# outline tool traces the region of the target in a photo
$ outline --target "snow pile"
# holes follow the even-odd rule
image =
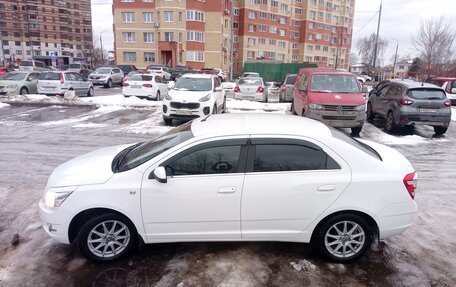
[[[9,107],[10,105],[5,103],[1,103],[0,101],[0,108]]]
[[[452,121],[456,121],[456,108],[452,107],[451,110],[452,112],[451,117]]]
[[[21,102],[42,103],[53,103],[57,104],[65,102],[64,101],[62,97],[58,96],[49,97],[45,95],[37,94],[29,94],[25,95],[15,95],[7,97],[6,99],[12,102]]]
[[[125,97],[120,94],[115,94],[117,95],[104,96],[84,98],[80,98],[79,101],[86,103],[102,105],[111,106],[125,106],[146,107],[155,107],[163,105],[161,101],[153,101],[145,99],[141,99],[137,97]]]
[[[308,261],[304,259],[301,259],[296,262],[290,262],[290,265],[298,272],[302,270],[307,271],[315,271],[317,267],[309,261]]]
[[[432,139],[420,136],[415,134],[413,135],[407,135],[403,136],[397,135],[391,135],[386,133],[379,129],[374,129],[370,134],[369,140],[388,145],[411,145],[413,146],[428,143],[433,143],[437,141],[440,142],[445,142],[449,140],[442,138],[437,139],[433,137]]]
[[[228,112],[232,113],[249,111],[258,112],[270,112],[284,114],[288,113],[291,107],[291,103],[264,103],[244,100],[227,99],[227,106]]]

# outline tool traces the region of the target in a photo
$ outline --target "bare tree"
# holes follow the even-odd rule
[[[372,67],[373,63],[374,55],[374,50],[376,38],[376,34],[373,33],[370,35],[362,38],[357,41],[356,47],[358,50],[362,62],[367,64]],[[377,57],[379,65],[383,65],[383,60],[384,54],[388,46],[388,40],[379,37],[378,44],[378,53]]]
[[[424,63],[424,72],[428,77],[442,73],[445,69],[445,66],[451,63],[454,59],[455,55],[452,49],[456,35],[451,23],[442,18],[435,18],[422,21],[416,33],[412,38],[412,42],[415,48],[419,53],[420,58]]]
[[[108,54],[106,50],[104,48],[103,51],[103,58],[102,55],[101,46],[97,37],[93,37],[93,45],[91,49],[87,49],[84,51],[84,55],[86,59],[90,59],[89,64],[95,67],[104,65],[103,61],[106,62],[108,58]]]
[[[351,53],[350,56],[349,60],[349,64],[350,66],[354,65],[358,63],[358,57],[355,53]]]

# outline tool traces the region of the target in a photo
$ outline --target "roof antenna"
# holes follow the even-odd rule
[[[205,118],[201,120],[201,122],[205,122],[212,114],[210,114],[205,117]]]

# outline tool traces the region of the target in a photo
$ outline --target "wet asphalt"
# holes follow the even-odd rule
[[[48,176],[56,166],[74,157],[105,146],[142,141],[152,138],[155,134],[129,132],[128,128],[146,120],[160,121],[155,108],[118,110],[98,114],[91,108],[13,106],[0,110],[0,286],[257,286],[456,286],[456,183],[454,170],[456,166],[456,127],[453,122],[445,136],[435,138],[431,127],[420,127],[393,135],[395,138],[420,139],[418,144],[389,144],[405,155],[413,164],[419,175],[419,183],[416,199],[419,209],[413,226],[404,233],[373,245],[366,255],[354,263],[345,265],[329,263],[307,244],[268,242],[234,243],[189,243],[157,244],[144,246],[131,257],[110,264],[95,264],[83,258],[76,246],[59,244],[48,238],[40,225],[37,203],[42,194]],[[376,140],[384,135],[383,121],[377,119],[363,128],[361,138]],[[294,269],[290,263],[300,261],[306,264],[300,272]],[[16,233],[20,236],[17,246],[10,243]],[[167,129],[161,123],[154,123],[159,128]]]

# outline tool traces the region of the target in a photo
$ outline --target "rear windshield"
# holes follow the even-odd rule
[[[345,142],[362,151],[373,157],[382,161],[382,159],[380,155],[379,155],[377,151],[368,145],[357,140],[334,128],[330,127],[329,127],[333,136],[338,139]]]
[[[69,67],[71,69],[77,69],[81,68],[82,65],[80,64],[70,64]]]
[[[143,75],[136,74],[132,75],[129,79],[129,80],[134,81],[151,81],[153,77],[154,76],[147,75]]]
[[[39,78],[39,80],[52,80],[59,81],[60,79],[60,73],[48,72],[46,73],[42,73]]]
[[[177,81],[174,87],[175,90],[179,90],[198,91],[211,91],[212,89],[212,80],[207,78],[184,78],[180,77]]]
[[[117,67],[120,68],[124,73],[128,73],[132,71],[133,69],[134,68],[130,65],[121,65]]]
[[[288,76],[286,80],[286,84],[289,84],[294,85],[295,81],[296,81],[296,77],[298,76],[295,75],[293,76]]]
[[[28,75],[25,73],[15,73],[13,72],[8,74],[3,77],[3,80],[8,80],[19,81],[25,79],[25,77]]]
[[[415,99],[426,100],[431,100],[435,99],[436,100],[445,99],[446,97],[445,93],[441,90],[433,89],[412,89],[408,91],[408,96]]]
[[[244,72],[243,77],[259,77],[259,74],[257,73],[245,73]]]
[[[241,79],[238,81],[238,85],[255,85],[257,86],[262,84],[260,79]]]
[[[311,91],[316,92],[326,92],[349,93],[359,93],[360,91],[356,78],[352,75],[328,74],[313,74],[311,81]]]
[[[31,61],[21,61],[20,64],[20,66],[33,66],[33,62]]]

